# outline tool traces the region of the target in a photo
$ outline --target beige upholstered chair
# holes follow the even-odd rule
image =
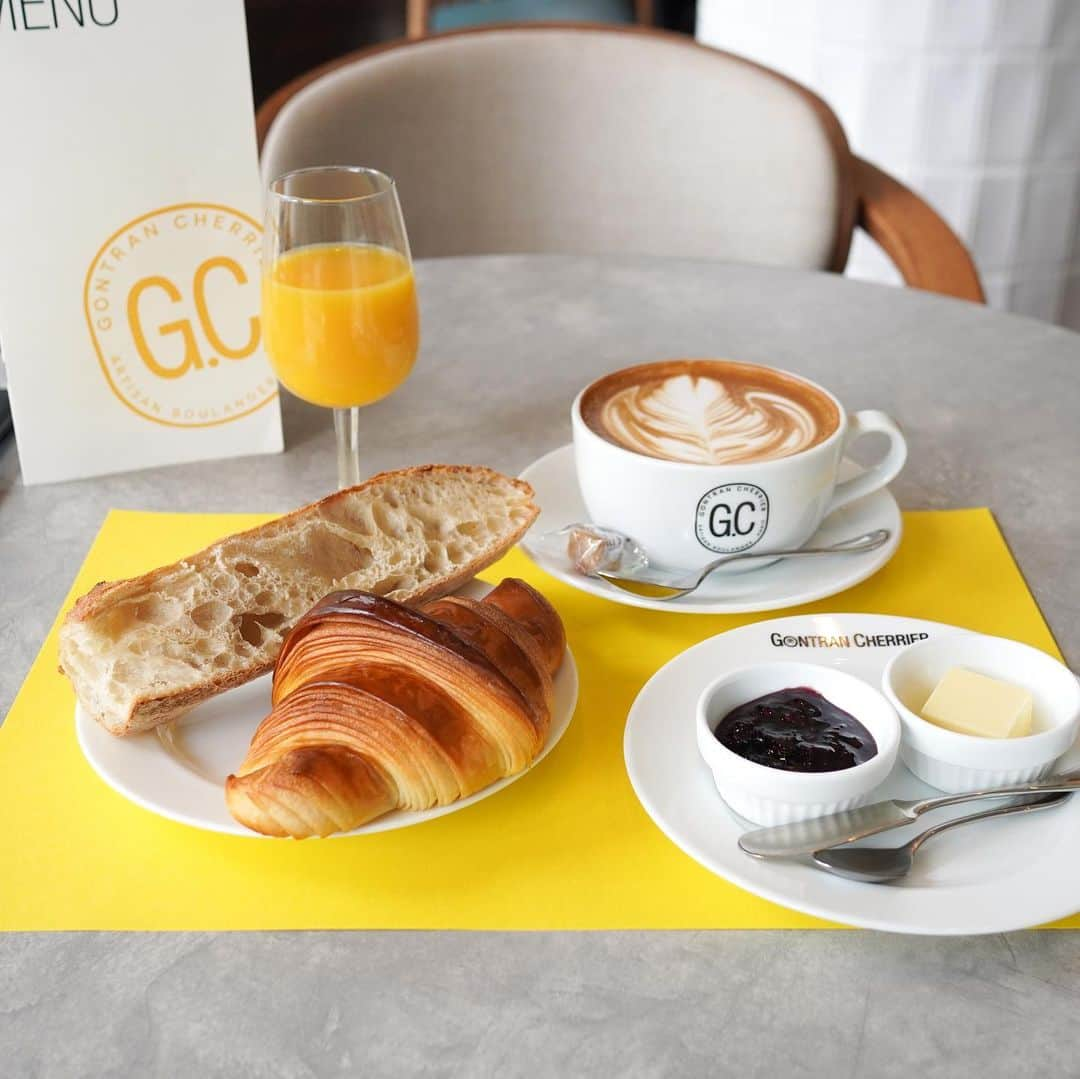
[[[343,57],[288,84],[262,105],[258,118],[264,178],[309,165],[349,162],[377,167],[397,178],[415,256],[511,252],[628,253],[699,256],[813,269],[842,270],[856,220],[884,247],[910,285],[981,301],[978,277],[963,245],[930,207],[885,174],[851,155],[836,116],[811,92],[769,70],[673,34],[647,29],[539,24],[484,28],[384,46]]]

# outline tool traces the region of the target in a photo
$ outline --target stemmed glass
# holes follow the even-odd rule
[[[359,483],[359,409],[390,394],[408,377],[418,351],[419,321],[409,244],[393,179],[371,168],[335,166],[295,170],[273,181],[268,188],[263,255],[262,322],[266,352],[280,382],[301,399],[335,410],[339,489]]]

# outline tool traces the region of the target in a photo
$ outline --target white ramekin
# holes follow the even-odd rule
[[[700,753],[711,770],[720,795],[734,812],[754,823],[766,826],[785,824],[852,808],[865,803],[870,793],[886,779],[894,766],[900,739],[900,724],[892,705],[872,686],[852,675],[833,668],[802,662],[771,662],[736,669],[713,681],[700,696],[697,709],[697,740]],[[738,706],[774,691],[808,686],[857,719],[874,737],[878,751],[871,759],[850,768],[830,772],[806,773],[775,769],[745,759],[722,745],[712,732],[726,714]]]
[[[1080,683],[1066,667],[1042,651],[1011,640],[960,630],[913,644],[896,655],[885,668],[881,687],[899,714],[903,729],[900,756],[911,772],[930,785],[950,794],[1026,782],[1050,774],[1056,761],[1074,744],[1080,724]],[[959,666],[1026,688],[1033,696],[1033,726],[1031,735],[1009,739],[986,738],[949,731],[923,719],[919,713],[934,688],[948,669]]]

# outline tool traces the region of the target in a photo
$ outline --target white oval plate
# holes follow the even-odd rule
[[[167,818],[205,830],[265,839],[234,820],[226,809],[223,783],[245,757],[253,733],[270,709],[270,676],[266,676],[227,692],[196,707],[175,725],[120,739],[108,733],[77,705],[74,718],[79,744],[90,765],[107,784],[135,804]],[[495,794],[524,776],[550,753],[569,726],[577,701],[579,676],[569,648],[554,683],[555,696],[552,723],[547,742],[528,770],[498,781],[472,795],[451,804],[421,811],[394,811],[352,831],[333,836],[370,834],[419,824],[458,811]],[[459,592],[479,598],[488,592],[491,586],[474,580]]]
[[[873,885],[841,879],[801,861],[763,861],[746,856],[737,846],[738,835],[754,826],[735,816],[722,801],[695,744],[695,703],[702,688],[727,669],[781,658],[819,663],[848,671],[878,687],[886,662],[904,645],[866,639],[917,633],[939,634],[953,629],[938,623],[882,615],[836,614],[776,619],[729,631],[688,649],[656,673],[642,689],[630,711],[624,739],[625,764],[636,795],[659,828],[688,855],[719,876],[763,898],[818,917],[867,928],[917,934],[968,934],[1005,932],[1052,921],[1080,911],[1080,796],[1039,814],[981,822],[935,837],[917,854],[912,874],[895,885]],[[918,780],[898,761],[896,769],[871,799],[928,797],[938,793]],[[937,811],[914,826],[896,830],[866,842],[884,846],[899,845],[931,823],[973,812],[971,805]],[[1060,770],[1080,765],[1080,752],[1075,745],[1060,763]]]
[[[589,518],[578,488],[572,445],[568,444],[538,459],[521,473],[521,478],[533,485],[542,513],[520,545],[540,568],[575,588],[626,605],[671,612],[713,614],[768,611],[799,605],[836,594],[865,580],[884,566],[894,555],[901,539],[902,523],[899,507],[887,489],[877,491],[830,515],[806,545],[826,545],[879,528],[889,529],[893,535],[882,548],[863,554],[783,560],[750,572],[712,576],[690,595],[668,602],[630,594],[604,581],[584,576],[530,546],[530,538]],[[841,465],[841,479],[856,474],[859,468],[847,459]]]

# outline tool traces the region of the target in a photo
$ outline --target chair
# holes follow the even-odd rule
[[[843,270],[856,221],[881,245],[909,285],[979,302],[984,298],[974,265],[960,240],[925,202],[875,166],[852,155],[834,113],[809,90],[767,69],[671,33],[645,28],[586,25],[519,24],[462,31],[382,46],[341,57],[287,84],[264,103],[257,116],[264,177],[271,178],[296,167],[351,162],[378,167],[397,178],[414,253],[419,257],[482,253],[629,253],[711,257],[808,269]]]
[[[497,21],[518,20],[554,21],[572,19],[622,23],[629,21],[628,15],[640,24],[649,25],[653,20],[653,0],[581,0],[544,0],[539,4],[534,0],[458,0],[454,3],[446,3],[439,0],[406,0],[406,32],[409,39],[421,38],[432,32]]]

